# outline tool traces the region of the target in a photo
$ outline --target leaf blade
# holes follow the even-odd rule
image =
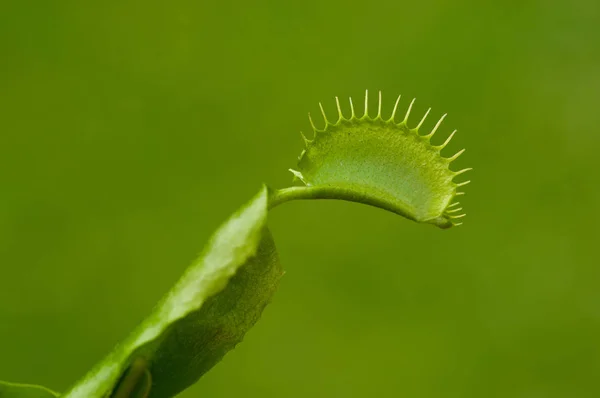
[[[127,339],[62,397],[69,398],[103,398],[112,394],[122,375],[133,360],[140,357],[148,361],[153,387],[149,396],[155,398],[172,396],[194,382],[217,362],[242,339],[244,334],[255,322],[273,293],[282,274],[274,244],[266,228],[268,196],[267,187],[263,188],[255,197],[232,216],[215,232],[199,259],[186,270],[181,278],[157,306],[153,312]],[[256,312],[250,320],[235,319],[227,325],[229,330],[234,329],[224,344],[222,334],[215,334],[210,324],[218,325],[232,301],[230,295],[252,302]],[[232,290],[228,294],[228,284],[239,270],[246,269],[248,264],[259,269],[263,266],[265,275],[253,279],[242,273],[242,278],[238,278],[238,290]],[[185,350],[176,349],[177,336],[182,334],[190,338],[191,330],[199,333],[195,338],[201,345],[185,345]],[[191,370],[186,366],[194,358],[205,358],[201,364],[195,363]],[[239,285],[255,284],[239,297]],[[178,364],[168,373],[160,362]],[[197,320],[202,320],[204,328],[198,327]],[[179,368],[184,376],[174,373]],[[255,296],[260,289],[263,294]]]

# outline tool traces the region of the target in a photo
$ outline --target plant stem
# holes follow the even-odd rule
[[[379,195],[375,195],[349,188],[329,186],[319,186],[317,187],[305,186],[293,187],[269,191],[269,201],[268,206],[269,210],[283,203],[294,200],[317,199],[334,199],[360,203],[369,205],[393,212],[414,221],[430,223],[442,228],[448,228],[452,225],[447,220],[441,217],[429,220],[418,220],[413,217],[414,211],[409,210],[407,206],[387,200]]]
[[[412,220],[416,221],[406,209],[397,204],[393,204],[386,200],[376,196],[360,192],[354,189],[330,186],[321,186],[315,187],[306,186],[302,187],[293,187],[276,190],[271,190],[269,197],[269,210],[281,204],[292,200],[315,199],[335,199],[361,203],[388,210],[401,215]]]

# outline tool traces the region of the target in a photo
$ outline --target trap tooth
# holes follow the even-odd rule
[[[400,99],[401,99],[401,95],[399,95],[396,100],[391,116],[389,120],[387,121],[391,121],[394,122],[395,117],[399,103]]]
[[[448,162],[451,162],[455,160],[465,152],[465,149],[463,149],[459,151],[454,155],[448,158],[446,158]]]
[[[302,138],[305,144],[305,147],[308,147],[313,141],[308,139],[303,133],[304,132],[300,132]]]
[[[439,120],[434,127],[430,133],[425,136],[426,138],[430,138],[434,135],[441,124],[447,115],[448,114],[444,114]]]
[[[413,98],[413,99],[410,104],[405,115],[404,120],[400,123],[406,125],[412,109],[414,103],[416,99],[417,98]]]
[[[436,147],[437,148],[440,150],[444,149],[447,146],[454,136],[456,134],[457,130],[454,130],[447,138],[444,143]]]
[[[309,121],[314,132],[317,132],[317,129],[315,125],[310,112],[308,114]]]
[[[344,120],[344,118],[340,104],[339,98],[337,96],[335,97],[338,113],[338,121]]]
[[[431,110],[431,108],[429,108],[426,112],[417,126],[416,125],[415,131],[419,132],[418,131],[426,119]]]
[[[355,111],[352,99],[352,97],[349,97],[349,101],[351,109],[351,120],[355,119],[356,117]]]
[[[325,124],[325,130],[329,124],[330,124],[327,118],[326,114],[322,105],[322,103],[319,103],[319,105]]]
[[[471,168],[467,168],[460,170],[454,173],[455,176],[457,176],[469,171],[474,170]]]

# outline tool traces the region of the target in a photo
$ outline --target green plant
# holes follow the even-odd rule
[[[463,193],[456,190],[469,182],[455,183],[454,178],[468,170],[451,171],[449,166],[463,151],[448,158],[442,157],[440,151],[447,145],[454,133],[440,146],[433,146],[430,140],[445,117],[442,117],[430,133],[422,136],[419,132],[429,110],[414,129],[407,125],[413,102],[409,107],[402,121],[394,122],[400,96],[389,119],[382,119],[380,92],[376,117],[370,117],[367,92],[364,114],[358,118],[350,98],[351,114],[347,119],[343,114],[337,97],[338,120],[331,124],[321,106],[325,124],[321,130],[312,123],[315,138],[309,139],[303,136],[306,145],[299,158],[298,170],[290,170],[305,185],[278,190],[265,187],[216,231],[200,257],[186,272],[143,323],[107,357],[62,396],[66,398],[86,398],[171,397],[193,384],[239,342],[258,319],[276,290],[282,271],[275,245],[266,224],[268,210],[288,201],[299,199],[340,199],[372,205],[395,213],[417,222],[429,223],[445,229],[458,224],[457,220],[464,216],[454,198]],[[52,397],[58,395],[41,387],[0,383],[0,397]]]

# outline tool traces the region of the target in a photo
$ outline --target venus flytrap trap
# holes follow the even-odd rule
[[[411,102],[402,121],[395,123],[400,96],[396,101],[391,116],[383,120],[381,92],[379,92],[377,114],[373,119],[369,114],[368,92],[366,92],[364,112],[361,117],[357,117],[351,98],[350,102],[351,114],[347,119],[343,114],[338,97],[336,101],[338,116],[335,122],[330,122],[321,104],[320,108],[326,125],[320,130],[309,115],[315,138],[309,139],[302,134],[305,146],[299,158],[298,170],[289,170],[306,186],[289,188],[277,191],[271,199],[272,205],[290,199],[342,199],[372,205],[396,213],[414,221],[434,224],[442,228],[461,224],[456,221],[465,215],[457,214],[461,209],[456,207],[458,202],[451,203],[455,197],[463,194],[459,189],[470,181],[455,183],[454,178],[471,169],[464,169],[454,172],[448,166],[463,153],[464,149],[449,158],[442,157],[441,152],[448,144],[456,132],[452,133],[441,146],[431,145],[431,139],[446,116],[442,116],[431,132],[423,136],[419,132],[430,110],[425,114],[416,127],[410,129],[407,124],[414,101]]]
[[[464,150],[450,157],[442,157],[441,151],[456,133],[452,132],[442,145],[434,146],[430,141],[444,119],[445,114],[428,134],[421,134],[420,130],[430,110],[413,129],[407,125],[414,99],[400,122],[395,121],[400,97],[396,101],[391,115],[387,120],[382,117],[381,92],[378,98],[377,115],[370,117],[367,91],[362,116],[357,116],[350,98],[350,116],[345,118],[337,97],[337,121],[330,122],[320,104],[325,124],[320,130],[309,116],[315,137],[309,139],[302,135],[306,146],[300,155],[297,170],[290,170],[303,185],[276,190],[265,187],[217,230],[196,262],[191,265],[176,284],[154,309],[152,313],[126,340],[61,397],[70,398],[162,398],[174,396],[194,383],[242,340],[245,334],[256,322],[273,295],[283,273],[273,239],[266,225],[268,210],[288,201],[302,199],[334,199],[352,201],[379,207],[418,222],[432,224],[444,229],[456,226],[464,215],[455,197],[464,193],[458,189],[470,181],[454,182],[454,178],[471,169],[452,171],[449,166]],[[0,398],[50,398],[58,395],[41,387],[0,383]]]

